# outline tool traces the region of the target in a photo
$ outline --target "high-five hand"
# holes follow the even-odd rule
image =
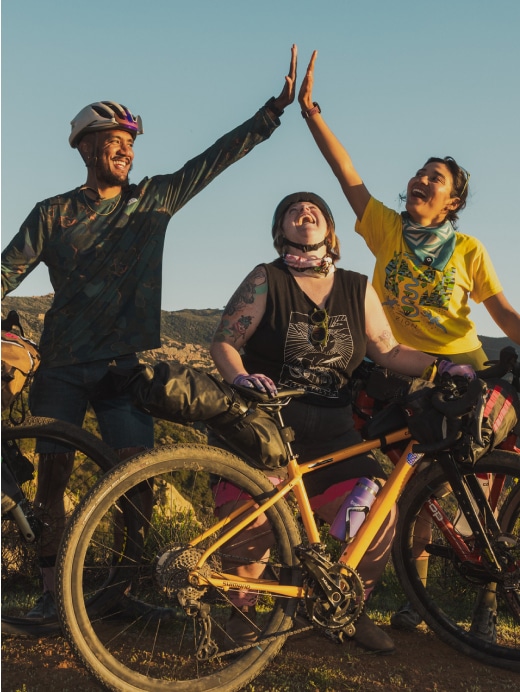
[[[318,52],[317,50],[314,50],[311,57],[306,73],[301,85],[299,93],[298,100],[303,110],[310,110],[313,106],[313,99],[312,95],[314,66]]]
[[[275,99],[274,104],[281,112],[294,101],[295,95],[297,61],[297,47],[294,43],[291,49],[291,59],[289,72],[285,79],[285,85],[279,97]]]

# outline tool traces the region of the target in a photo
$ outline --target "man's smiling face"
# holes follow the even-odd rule
[[[97,147],[96,176],[98,182],[103,185],[110,186],[120,186],[126,184],[131,169],[134,157],[134,136],[125,130],[119,129],[103,131],[97,133]]]

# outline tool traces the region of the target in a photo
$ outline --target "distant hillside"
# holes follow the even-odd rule
[[[213,366],[209,353],[209,344],[222,314],[222,310],[214,309],[197,310],[186,309],[178,311],[161,311],[162,348],[141,355],[142,360],[150,362],[156,360],[176,360],[204,370],[212,370]],[[52,294],[36,297],[6,297],[2,304],[2,316],[6,315],[9,310],[14,309],[20,314],[28,336],[37,342],[42,329],[44,314],[51,304]],[[516,346],[508,337],[493,337],[479,336],[490,359],[497,359],[502,348],[509,345]]]
[[[159,360],[174,360],[204,370],[213,370],[214,368],[209,352],[209,346],[213,333],[219,322],[222,311],[216,309],[194,310],[185,309],[178,311],[161,311],[161,321],[162,347],[153,351],[140,354],[142,361],[151,362]],[[19,313],[26,335],[37,343],[43,326],[44,316],[51,304],[52,294],[38,297],[6,297],[2,303],[2,318],[11,310],[15,310]]]

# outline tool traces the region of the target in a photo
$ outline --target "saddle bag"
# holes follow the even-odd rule
[[[247,406],[232,388],[212,375],[175,362],[160,362],[153,366],[142,364],[138,366],[129,373],[116,368],[110,369],[116,391],[129,391],[134,405],[155,417],[179,423],[205,421],[221,414],[240,415],[247,410]]]
[[[111,391],[129,391],[135,405],[155,417],[179,423],[202,421],[230,448],[252,466],[266,470],[286,465],[288,461],[280,427],[275,419],[252,402],[248,402],[226,383],[209,374],[175,362],[160,362],[154,366],[140,365],[130,373],[111,368]]]
[[[285,438],[292,442],[294,438],[291,428],[287,427],[282,429],[274,418],[261,408],[250,408],[244,413],[231,418],[228,413],[206,421],[207,425],[222,441],[227,446],[250,465],[264,471],[273,470],[286,466],[288,462],[287,453],[283,440]]]

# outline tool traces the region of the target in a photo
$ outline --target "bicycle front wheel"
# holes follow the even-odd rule
[[[257,594],[238,583],[222,589],[211,586],[197,586],[189,578],[205,550],[210,549],[219,536],[210,528],[226,516],[233,523],[232,513],[252,496],[259,502],[274,490],[264,475],[227,452],[210,446],[181,445],[157,449],[121,464],[114,473],[107,474],[78,508],[68,527],[60,551],[58,577],[58,605],[65,634],[77,655],[96,679],[109,689],[128,692],[163,690],[179,692],[210,690],[239,690],[259,673],[281,648],[291,628],[296,600],[265,593]],[[207,575],[250,575],[277,584],[281,574],[290,575],[297,562],[293,549],[300,541],[297,525],[286,502],[282,500],[255,521],[254,541],[245,529],[211,553],[200,572]],[[124,565],[124,583],[131,581],[122,598],[108,607],[110,599],[95,614],[84,606],[89,599],[89,583],[101,581],[117,560]],[[121,515],[137,518],[124,549],[113,545],[113,527]],[[142,512],[137,489],[145,483],[153,489],[154,500],[152,513]]]
[[[492,496],[497,493],[496,515],[504,535],[492,545],[503,564],[507,564],[507,574],[495,582],[489,578],[472,540],[469,527],[460,514],[458,502],[439,465],[433,463],[415,476],[405,490],[399,502],[400,515],[393,551],[393,560],[398,577],[409,600],[428,625],[447,643],[459,651],[488,664],[514,671],[520,671],[520,467],[518,455],[511,452],[496,450],[477,461],[474,467],[462,469],[463,475],[478,474],[489,475]],[[472,552],[468,560],[458,557],[444,534],[423,507],[434,498]],[[426,580],[417,560],[422,548],[421,559],[427,555],[428,567]]]
[[[113,450],[92,434],[81,428],[56,419],[37,417],[27,417],[23,425],[2,425],[2,461],[9,464],[16,477],[18,468],[24,470],[32,464],[34,468],[34,478],[29,478],[30,473],[25,473],[24,481],[21,485],[25,496],[24,509],[34,530],[36,540],[29,542],[23,539],[10,511],[2,516],[2,539],[1,556],[2,578],[1,587],[2,611],[2,633],[39,636],[58,632],[60,628],[57,617],[28,618],[24,615],[32,609],[42,592],[39,564],[41,543],[49,539],[59,541],[59,535],[63,527],[57,525],[51,515],[33,505],[38,473],[38,455],[35,450],[38,441],[42,440],[66,444],[76,451],[74,463],[64,496],[65,520],[72,512],[80,500],[105,472],[117,464],[119,460]]]

